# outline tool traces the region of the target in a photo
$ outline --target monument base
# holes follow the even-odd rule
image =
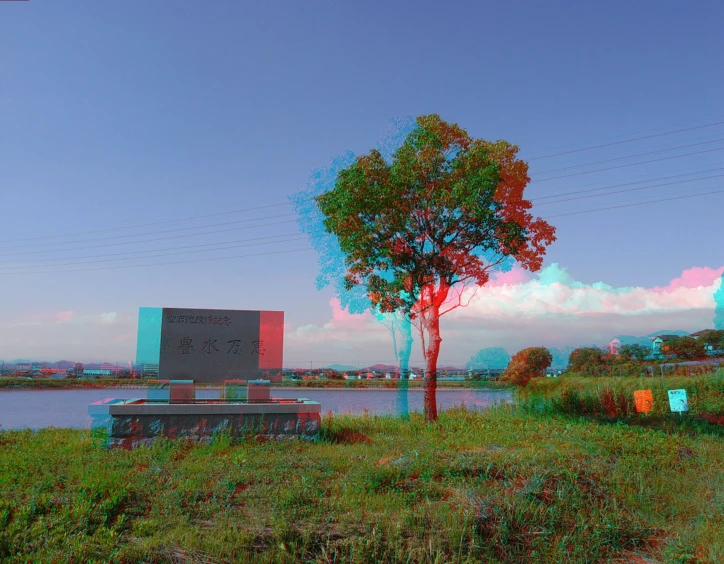
[[[193,403],[161,403],[140,399],[126,400],[105,400],[94,404],[88,408],[95,428],[102,426],[108,429],[108,447],[129,448],[150,444],[157,438],[183,438],[203,443],[210,442],[214,434],[228,433],[232,439],[251,436],[261,436],[271,440],[312,439],[319,434],[321,419],[321,404],[305,399],[292,400],[280,399],[271,399],[261,402],[197,401]]]

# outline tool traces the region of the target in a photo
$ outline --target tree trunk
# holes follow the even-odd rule
[[[409,361],[411,354],[413,340],[411,324],[409,313],[400,313],[398,327],[400,334],[400,346],[395,350],[398,363],[400,381],[398,390],[396,410],[398,415],[405,419],[409,419],[408,387],[409,383]]]
[[[436,393],[437,381],[437,362],[440,350],[441,336],[440,338],[439,315],[439,306],[433,305],[424,313],[424,326],[428,334],[427,348],[425,350],[426,370],[424,388],[424,410],[426,422],[436,422],[438,417],[437,412]]]

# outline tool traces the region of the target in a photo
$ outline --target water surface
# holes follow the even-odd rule
[[[146,389],[97,389],[77,390],[0,390],[0,429],[9,429],[57,427],[85,428],[89,425],[88,404],[107,398],[129,399],[146,397]],[[293,399],[304,398],[321,403],[323,415],[331,412],[338,414],[348,413],[361,414],[366,410],[372,415],[394,414],[398,411],[400,392],[396,390],[355,389],[351,390],[288,388],[272,388],[272,397]],[[470,409],[484,409],[499,403],[512,401],[512,393],[506,390],[494,391],[475,389],[458,390],[438,390],[437,399],[439,410],[463,404]],[[407,390],[410,411],[423,411],[423,390]],[[212,399],[220,397],[220,388],[206,388],[195,391],[198,399]]]

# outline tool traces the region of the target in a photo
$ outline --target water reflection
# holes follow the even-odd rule
[[[57,427],[86,428],[88,424],[88,404],[107,398],[129,399],[146,397],[146,389],[93,389],[89,390],[56,390],[0,391],[0,428],[7,429]],[[361,414],[366,411],[372,415],[376,414],[383,415],[396,414],[402,409],[423,412],[423,391],[418,389],[407,389],[404,397],[405,401],[401,401],[401,390],[350,389],[346,390],[291,388],[272,388],[272,397],[290,399],[305,398],[322,404],[322,413],[350,414]],[[488,391],[473,389],[460,390],[437,390],[438,405],[441,410],[463,404],[470,409],[485,409],[499,403],[512,402],[512,393],[508,391]],[[216,388],[199,388],[196,393],[198,399],[218,399],[222,391]]]

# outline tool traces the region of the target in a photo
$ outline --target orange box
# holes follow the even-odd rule
[[[640,413],[647,413],[652,410],[653,402],[652,390],[635,390],[634,393],[634,398],[636,411]]]

